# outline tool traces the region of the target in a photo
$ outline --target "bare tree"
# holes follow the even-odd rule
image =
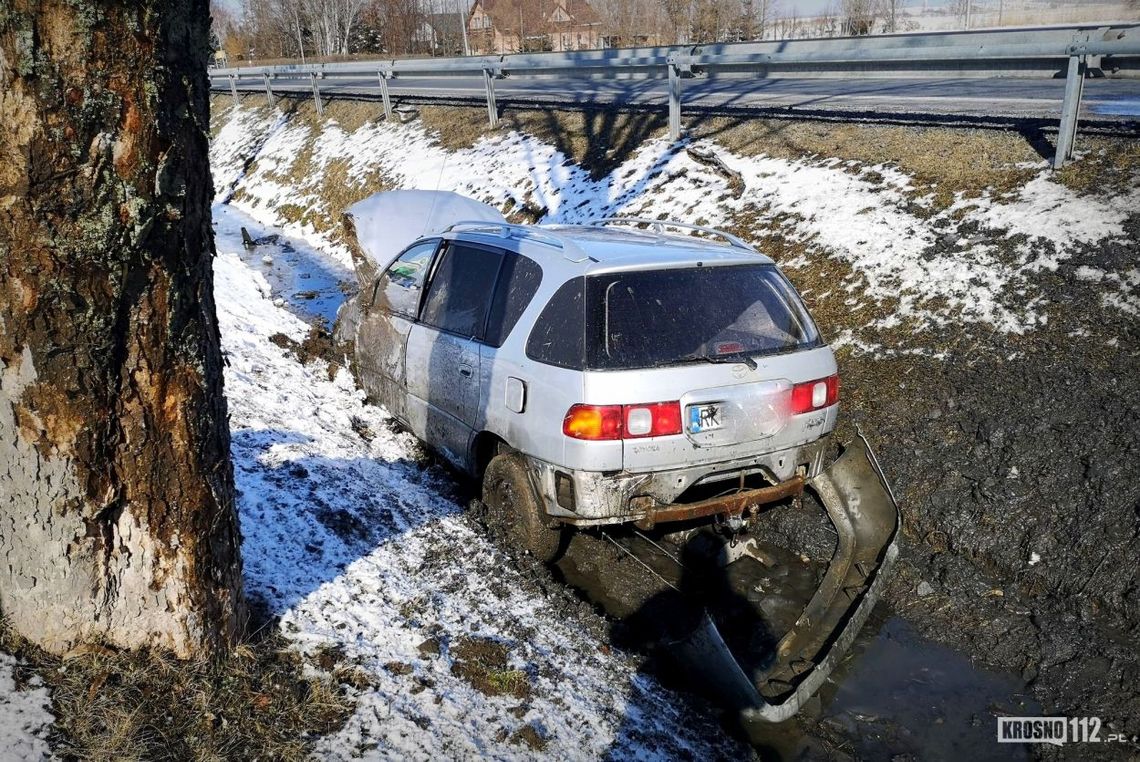
[[[426,19],[419,0],[382,0],[377,9],[383,20],[385,47],[394,55],[404,55],[414,51],[417,33]]]
[[[776,18],[774,22],[775,36],[778,39],[794,39],[806,36],[807,33],[803,25],[803,21],[799,16],[797,7],[792,6],[791,9],[780,13]]]
[[[778,0],[756,0],[756,13],[758,28],[758,34],[761,39],[768,35],[771,26],[774,22],[777,14],[779,5]]]
[[[667,21],[666,4],[655,0],[592,0],[591,3],[601,16],[604,22],[604,34],[612,46],[633,46],[659,42],[670,37],[671,23]]]
[[[207,0],[152,0],[136,3],[71,2],[21,4],[0,14],[0,290],[0,611],[16,632],[57,654],[89,640],[123,648],[161,647],[183,657],[222,650],[237,638],[244,620],[239,542],[212,272],[211,185],[207,155],[209,10]]]
[[[347,53],[352,32],[364,5],[363,0],[283,0],[286,4],[299,3],[319,55],[330,56]]]
[[[691,41],[689,30],[689,22],[691,11],[691,5],[689,0],[662,0],[663,7],[669,32],[667,43],[672,44],[683,44]]]
[[[950,8],[963,28],[969,28],[970,24],[970,19],[972,8],[972,0],[951,0]]]
[[[844,35],[867,35],[873,31],[878,9],[878,0],[840,0],[840,11],[842,19],[842,27]]]
[[[884,30],[888,33],[894,33],[899,31],[900,20],[899,15],[905,5],[905,0],[881,0],[882,11],[884,18]]]
[[[809,31],[809,36],[814,37],[833,37],[839,35],[841,27],[839,13],[836,9],[835,5],[829,3],[814,20]]]

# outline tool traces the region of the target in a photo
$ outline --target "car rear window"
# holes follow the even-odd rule
[[[819,346],[819,334],[793,287],[774,265],[739,265],[622,272],[573,279],[558,290],[539,317],[526,348],[530,358],[564,367],[583,369],[635,369],[709,361],[728,361],[739,355],[759,356]]]
[[[774,265],[744,265],[683,268],[603,274],[587,278],[587,318],[586,367],[598,369],[641,368],[730,358],[735,355],[773,354],[818,345],[818,332],[793,287]]]

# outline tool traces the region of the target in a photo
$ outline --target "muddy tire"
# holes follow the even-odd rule
[[[529,478],[523,459],[515,454],[501,454],[494,457],[485,470],[482,487],[483,500],[492,530],[519,551],[527,553],[544,563],[554,561],[560,553],[562,545],[562,530],[547,526],[548,519]]]

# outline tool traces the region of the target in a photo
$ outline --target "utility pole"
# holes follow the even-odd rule
[[[466,0],[456,0],[456,12],[459,20],[462,33],[463,46],[464,56],[470,56],[470,51],[466,26],[466,15],[462,10],[462,5]]]

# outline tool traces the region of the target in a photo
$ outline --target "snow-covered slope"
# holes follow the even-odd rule
[[[596,179],[547,142],[514,131],[482,139],[469,149],[445,150],[421,124],[367,123],[352,132],[263,109],[228,107],[212,146],[217,195],[231,204],[218,220],[217,293],[225,348],[230,359],[227,380],[248,589],[282,617],[282,628],[302,650],[340,649],[368,675],[355,713],[345,730],[319,743],[320,756],[426,757],[519,756],[672,758],[746,754],[718,730],[710,716],[641,674],[630,657],[600,649],[605,625],[589,616],[567,616],[563,601],[539,594],[464,517],[449,476],[422,465],[416,442],[390,428],[384,411],[366,405],[344,371],[329,380],[322,362],[305,366],[267,338],[280,330],[297,340],[305,333],[304,305],[273,299],[254,256],[241,261],[235,208],[263,226],[254,236],[283,230],[345,269],[349,260],[331,225],[313,226],[312,219],[334,220],[339,211],[321,190],[331,172],[359,196],[383,187],[452,190],[498,206],[545,210],[543,222],[574,222],[616,214],[674,218],[724,226],[759,239],[775,231],[801,245],[779,263],[801,285],[814,310],[839,300],[851,316],[839,340],[857,349],[932,353],[927,337],[959,325],[997,334],[1020,334],[1040,329],[1065,290],[1042,291],[1036,279],[1079,260],[1075,278],[1102,284],[1104,308],[1129,321],[1138,313],[1136,260],[1078,258],[1088,246],[1128,240],[1127,220],[1140,204],[1140,192],[1098,198],[1077,194],[1054,181],[1045,170],[1015,194],[960,197],[941,209],[898,169],[829,159],[740,156],[704,141],[739,178],[739,183],[666,140],[648,139],[611,173]],[[458,646],[470,637],[487,638],[505,654],[502,670],[525,677],[525,688],[492,696],[479,691],[457,666]]]
[[[348,133],[331,120],[318,129],[306,120],[290,119],[268,109],[231,106],[216,117],[224,123],[213,143],[219,196],[260,219],[322,243],[327,252],[347,264],[347,252],[328,233],[290,220],[283,210],[305,208],[333,220],[339,214],[320,193],[322,175],[335,163],[344,170],[345,183],[366,186],[380,176],[387,187],[452,190],[505,209],[525,204],[545,212],[541,222],[572,223],[615,215],[662,217],[726,227],[756,241],[775,231],[787,239],[804,244],[804,255],[779,262],[793,278],[816,261],[831,260],[844,266],[833,288],[808,295],[808,299],[842,299],[852,309],[868,302],[876,306],[858,328],[899,329],[905,333],[937,330],[951,322],[990,326],[1001,332],[1022,333],[1048,319],[1027,280],[1068,260],[1077,246],[1123,237],[1126,217],[1140,207],[1140,187],[1125,195],[1081,196],[1053,181],[1043,160],[1039,176],[1011,196],[960,197],[949,209],[935,210],[931,196],[917,195],[909,177],[894,167],[828,159],[802,159],[734,155],[705,139],[694,146],[715,153],[740,178],[741,190],[724,173],[696,160],[686,149],[692,144],[649,138],[611,173],[597,180],[550,144],[517,131],[481,138],[471,149],[447,150],[419,123],[370,122]],[[1135,270],[1105,277],[1105,302],[1132,311],[1128,283],[1140,274]],[[294,172],[302,154],[309,163],[300,179]]]

